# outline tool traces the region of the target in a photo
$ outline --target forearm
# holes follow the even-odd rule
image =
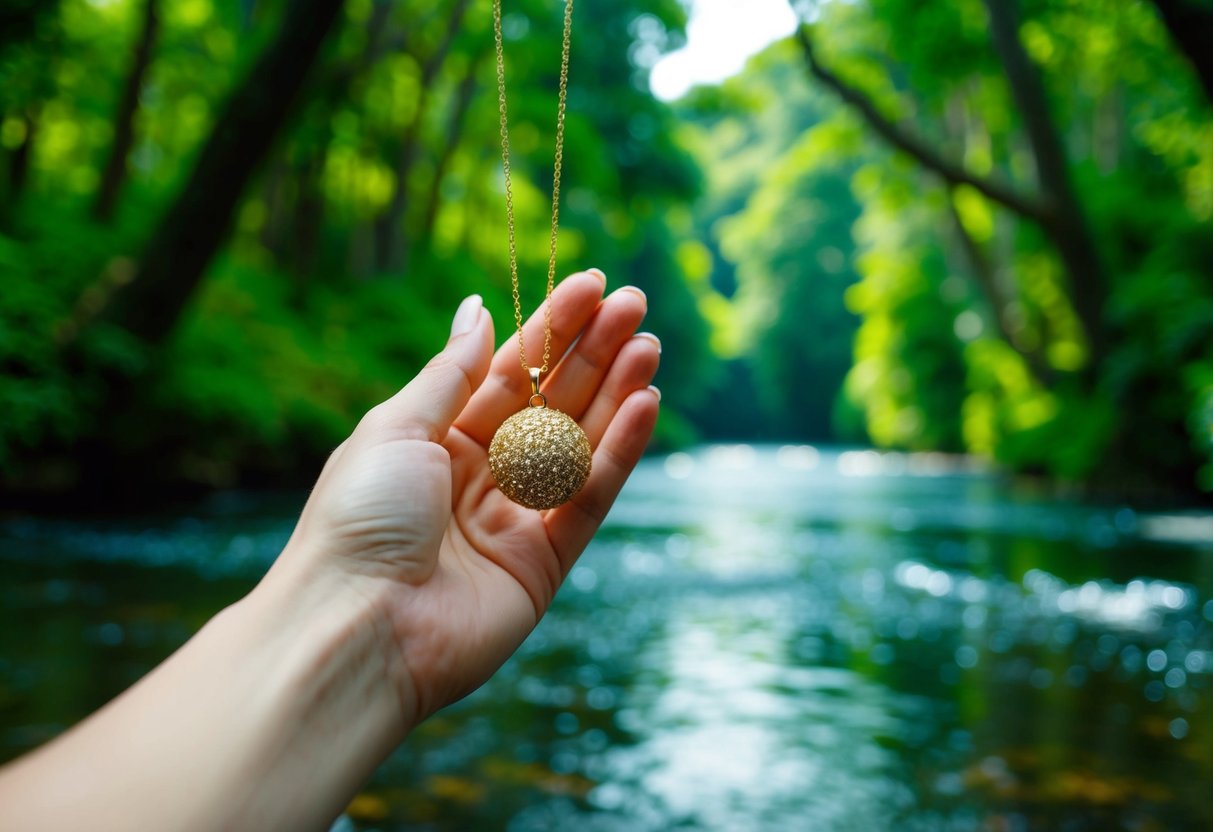
[[[306,505],[287,554],[249,597],[225,611],[157,670],[74,731],[0,772],[0,830],[221,829],[323,829],[420,716],[453,701],[483,682],[531,631],[639,459],[657,418],[659,394],[646,388],[657,368],[659,344],[634,334],[645,310],[643,293],[621,290],[603,300],[603,274],[586,271],[564,282],[525,326],[534,344],[550,323],[552,354],[563,357],[543,388],[581,423],[595,451],[590,476],[573,501],[543,514],[510,503],[494,484],[486,451],[496,428],[524,402],[513,338],[493,356],[491,318],[475,295],[460,304],[447,345],[406,387],[368,413],[328,461]]]
[[[251,594],[215,617],[195,637],[145,679],[68,734],[0,772],[0,829],[214,829],[219,828],[324,829],[376,766],[404,737],[411,719],[412,703],[403,700],[400,660],[369,599],[336,582],[303,581],[274,573]]]

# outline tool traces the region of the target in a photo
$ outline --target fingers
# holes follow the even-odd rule
[[[631,337],[616,356],[605,379],[597,389],[593,399],[579,420],[592,447],[598,447],[621,404],[633,393],[648,386],[655,376],[659,366],[661,347],[657,337],[645,332]]]
[[[645,450],[657,418],[659,407],[659,395],[653,388],[633,392],[618,409],[593,456],[592,472],[585,486],[571,501],[549,512],[545,517],[549,538],[559,559],[563,575],[567,574],[605,517],[624,483]]]
[[[512,333],[494,355],[486,382],[477,390],[456,422],[459,429],[485,447],[489,444],[493,434],[502,421],[525,405],[529,391],[529,379],[520,366],[516,333]],[[606,284],[601,272],[579,272],[565,279],[554,290],[551,298],[552,342],[552,360],[557,361],[591,320],[600,302]],[[542,362],[544,334],[544,311],[542,305],[524,325],[523,335],[529,363],[536,366]]]
[[[565,412],[574,419],[580,421],[596,394],[622,347],[632,337],[647,311],[647,301],[643,293],[634,287],[628,286],[610,294],[599,306],[588,326],[569,352],[564,356],[543,388],[550,405]]]
[[[441,443],[452,424],[486,376],[490,365],[493,342],[493,330],[491,318],[477,294],[463,300],[452,322],[451,336],[442,352],[435,356],[408,385],[391,398],[369,411],[360,424],[357,433],[373,435],[378,441],[396,439],[420,439]]]

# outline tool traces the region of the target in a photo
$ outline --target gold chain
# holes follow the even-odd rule
[[[573,0],[566,0],[563,27],[562,55],[560,72],[553,180],[550,246],[544,312],[544,345],[542,365],[539,369],[540,374],[548,372],[551,355],[551,297],[554,285],[557,261],[557,239],[559,220],[559,202],[563,156],[564,131],[573,9]],[[501,0],[493,0],[493,15],[499,100],[500,129],[507,213],[509,264],[520,360],[524,371],[530,372],[523,340],[523,321],[519,285],[508,129],[501,5]]]

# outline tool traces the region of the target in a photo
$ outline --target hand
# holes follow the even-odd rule
[[[334,577],[361,595],[401,661],[393,663],[405,724],[409,727],[483,683],[514,651],[547,610],[560,584],[595,532],[648,443],[658,412],[659,393],[648,386],[658,367],[660,347],[654,336],[634,334],[647,309],[643,293],[627,287],[602,300],[605,280],[599,272],[583,272],[565,279],[552,294],[552,356],[561,358],[542,388],[551,404],[580,422],[594,450],[592,473],[584,488],[567,504],[541,513],[513,504],[497,490],[488,468],[487,447],[500,422],[527,404],[530,381],[521,367],[514,333],[492,355],[493,322],[477,296],[469,297],[458,309],[447,346],[399,393],[370,411],[326,464],[291,540],[271,575],[288,572],[304,582],[326,583]],[[523,327],[529,363],[541,364],[544,325],[542,308]]]
[[[498,424],[528,401],[529,379],[522,373],[513,337],[492,357],[492,322],[476,297],[459,307],[447,345],[402,392],[372,410],[330,458],[282,555],[256,590],[220,613],[166,661],[95,715],[47,745],[0,770],[0,829],[128,829],[134,819],[159,829],[326,829],[363,782],[421,718],[479,685],[513,652],[548,607],[557,588],[596,530],[646,445],[657,416],[659,395],[646,387],[657,369],[659,348],[655,337],[633,335],[646,310],[643,294],[626,288],[601,301],[605,280],[589,271],[564,280],[552,297],[553,356],[563,356],[543,390],[551,403],[580,421],[595,449],[591,478],[572,502],[543,513],[513,505],[494,487],[485,451]],[[538,363],[544,333],[542,311],[526,324],[528,361]]]

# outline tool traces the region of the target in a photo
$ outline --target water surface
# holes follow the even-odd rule
[[[948,457],[784,447],[714,446],[643,462],[548,616],[514,659],[484,689],[432,719],[383,765],[339,825],[347,829],[828,830],[1209,829],[1213,813],[1205,797],[1213,770],[1209,693],[1213,664],[1213,516],[1191,511],[1160,512],[1045,498]],[[137,679],[221,607],[245,593],[284,543],[302,498],[228,494],[184,514],[112,520],[22,520],[0,526],[0,758],[7,759],[51,737]]]

